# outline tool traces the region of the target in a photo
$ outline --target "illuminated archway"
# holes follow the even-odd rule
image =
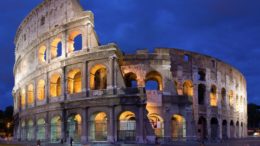
[[[132,72],[125,74],[124,79],[125,79],[126,87],[130,87],[133,88],[137,87],[137,78],[136,74],[135,74]]]
[[[36,137],[37,135],[37,140],[39,140],[44,141],[45,139],[45,124],[46,124],[44,119],[42,118],[40,119],[38,119],[37,122],[37,132]]]
[[[173,115],[172,118],[172,138],[175,139],[182,139],[186,137],[186,121],[184,117],[180,115]]]
[[[235,136],[235,128],[233,120],[231,120],[230,123],[230,138],[234,138]]]
[[[68,118],[67,123],[68,136],[70,136],[67,138],[74,138],[72,139],[76,142],[80,142],[81,135],[82,129],[81,124],[82,126],[82,119],[80,115],[78,114],[74,115],[72,115]]]
[[[61,52],[62,54],[62,45],[61,38],[56,38],[52,41],[51,46],[51,51],[50,49],[51,53],[51,59],[53,59],[62,55]]]
[[[38,53],[38,58],[40,63],[42,63],[46,62],[46,46],[43,45],[39,48]]]
[[[100,113],[93,114],[91,117],[90,125],[90,129],[89,134],[91,138],[91,141],[107,141],[107,116],[105,112],[98,112]]]
[[[217,107],[218,102],[217,104],[218,100],[217,102],[217,89],[215,85],[213,85],[211,86],[210,95],[210,105],[215,107],[216,105]]]
[[[203,117],[202,116],[199,118],[198,125],[198,133],[200,137],[201,140],[203,140],[207,138],[207,120]]]
[[[233,90],[230,90],[229,93],[228,97],[229,95],[229,104],[230,108],[233,108],[234,100],[234,95]]]
[[[163,119],[159,116],[155,114],[152,114],[148,116],[150,122],[153,129],[154,129],[154,134],[155,132],[156,137],[164,137],[164,123]]]
[[[77,51],[82,49],[82,33],[81,35],[80,31],[74,31],[72,32],[71,32],[68,38],[68,52],[70,53],[74,51]]]
[[[26,93],[25,89],[22,89],[20,94],[21,98],[21,105],[23,109],[26,107]]]
[[[81,71],[79,69],[75,69],[71,71],[68,74],[67,80],[68,82],[67,81],[68,87],[67,85],[68,89],[68,93],[70,94],[79,93],[82,91],[82,82]]]
[[[43,80],[39,80],[37,86],[37,97],[39,101],[43,101],[45,98],[45,81]]]
[[[136,120],[135,115],[134,113],[129,111],[124,111],[126,112],[121,113],[119,117],[118,126],[118,131],[117,136],[119,141],[135,141],[136,131]]]
[[[93,66],[90,72],[90,86],[91,90],[97,90],[106,89],[107,87],[107,70],[105,66],[100,64]]]
[[[51,131],[50,135],[51,139],[51,142],[59,142],[61,138],[61,120],[60,116],[56,116],[55,118],[54,116],[51,120],[51,124],[50,128],[51,126]]]
[[[61,96],[61,78],[59,74],[55,74],[51,76],[50,81],[50,96],[52,97],[56,97]]]
[[[162,91],[163,88],[162,77],[159,72],[155,71],[150,71],[152,72],[147,73],[145,79],[146,87],[145,85],[146,89],[147,90],[158,90]]]
[[[185,81],[183,85],[183,95],[190,97],[194,96],[193,95],[193,85],[192,81]]]
[[[29,120],[27,125],[28,129],[27,134],[27,139],[28,141],[32,141],[33,140],[34,132],[34,124],[32,120]]]
[[[32,105],[34,102],[34,87],[31,83],[29,86],[28,84],[27,93],[27,101],[28,105]]]

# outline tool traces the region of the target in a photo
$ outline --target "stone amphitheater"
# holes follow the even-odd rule
[[[13,89],[15,129],[14,138],[20,141],[35,141],[39,140],[52,143],[69,143],[72,138],[75,143],[87,144],[92,143],[168,143],[179,141],[188,141],[205,140],[209,141],[247,137],[247,98],[246,81],[243,75],[235,68],[213,57],[193,52],[171,48],[157,48],[152,52],[145,50],[139,50],[134,54],[124,54],[115,43],[101,45],[94,28],[94,14],[90,11],[84,11],[78,0],[44,0],[41,4],[31,11],[19,27],[15,39],[15,61],[14,69],[15,85]]]

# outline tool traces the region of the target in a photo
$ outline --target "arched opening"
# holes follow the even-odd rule
[[[70,94],[79,93],[82,91],[82,82],[81,71],[78,69],[77,69],[70,71],[68,74],[67,80],[68,82],[67,81],[68,87],[67,85],[68,89],[68,93]]]
[[[82,123],[82,119],[80,115],[79,114],[73,115],[72,115],[68,118],[67,123],[67,131],[69,140],[71,137],[74,141],[75,142],[80,142],[81,134],[82,126],[81,128]]]
[[[235,136],[235,129],[233,120],[231,120],[230,123],[230,138],[234,138]]]
[[[226,103],[226,90],[227,89],[223,88],[221,90],[221,98],[222,96],[221,101],[221,106],[224,107],[225,107]]]
[[[211,121],[211,139],[213,140],[217,140],[218,136],[218,131],[219,129],[218,124],[218,120],[216,118],[212,118]]]
[[[222,137],[223,139],[227,139],[228,138],[227,133],[227,121],[225,120],[223,120],[222,125]]]
[[[61,56],[62,54],[62,43],[60,38],[55,38],[51,44],[51,59],[53,59]]]
[[[229,104],[230,108],[233,108],[234,100],[234,94],[232,90],[230,90],[229,93]]]
[[[121,114],[119,117],[118,130],[117,134],[119,135],[117,136],[119,141],[135,141],[136,131],[136,120],[135,115],[134,113],[129,111],[126,111],[122,113]]]
[[[186,121],[184,117],[180,115],[173,115],[172,118],[172,138],[176,140],[176,139],[180,139],[178,140],[186,138]]]
[[[28,126],[27,139],[28,141],[32,141],[33,140],[34,132],[34,124],[32,120],[29,120],[28,122]]]
[[[43,80],[39,80],[37,86],[37,96],[39,101],[43,101],[45,98],[45,81]]]
[[[244,138],[242,137],[244,137],[244,132],[243,123],[241,121],[241,130],[240,137]]]
[[[135,74],[131,72],[124,75],[126,76],[124,77],[125,81],[126,87],[135,88],[138,86],[137,83],[137,78],[136,74]]]
[[[240,129],[239,122],[238,120],[236,123],[236,138],[239,138]]]
[[[192,81],[185,81],[183,85],[183,95],[185,96],[192,97],[193,95],[193,85]]]
[[[96,65],[91,69],[90,76],[90,86],[91,90],[99,90],[106,89],[107,87],[107,71],[106,66],[98,64],[100,65]]]
[[[198,75],[198,80],[203,81],[207,80],[206,79],[206,76],[205,71],[201,70],[198,72],[199,77]]]
[[[205,118],[204,117],[200,117],[198,123],[198,133],[201,140],[205,140],[207,137],[207,122]]]
[[[51,120],[51,132],[50,134],[51,138],[51,142],[60,142],[61,138],[61,120],[60,116],[56,116],[55,118],[54,116]]]
[[[20,95],[21,93],[20,97],[21,95],[21,105],[23,109],[26,107],[26,93],[25,89],[22,89]]]
[[[217,107],[217,101],[218,103],[217,98],[217,89],[215,85],[212,85],[211,88],[210,92],[211,90],[210,95],[210,105],[215,107],[216,105]]]
[[[206,86],[203,84],[199,84],[198,87],[198,104],[200,105],[204,105],[205,101],[205,96]]]
[[[31,83],[29,86],[28,84],[27,93],[27,97],[28,97],[27,101],[28,105],[32,105],[34,102],[34,87]]]
[[[93,141],[107,141],[107,116],[105,112],[98,112],[100,113],[93,114],[91,117],[90,125],[90,129],[89,134],[91,138],[90,140]]]
[[[42,63],[46,62],[46,45],[45,47],[44,45],[40,47],[38,51],[38,58],[40,63]]]
[[[162,77],[157,71],[152,71],[147,74],[146,75],[145,81],[146,85],[145,86],[146,90],[158,90],[162,91],[163,88]]]
[[[56,97],[61,96],[61,78],[59,74],[55,74],[51,76],[50,83],[50,96],[52,97]]]
[[[26,129],[26,125],[25,121],[22,121],[21,126],[21,140],[24,141],[26,140],[26,136],[27,134]]]
[[[68,40],[68,49],[69,53],[73,52],[74,51],[78,51],[82,49],[82,34],[78,31],[74,31],[70,33]]]
[[[45,124],[46,124],[44,119],[42,118],[38,120],[37,123],[37,132],[36,137],[37,135],[37,140],[39,140],[44,141],[45,139]]]
[[[160,138],[164,137],[164,123],[163,119],[159,116],[155,114],[152,114],[148,116],[150,122],[152,127],[154,130],[155,136]]]

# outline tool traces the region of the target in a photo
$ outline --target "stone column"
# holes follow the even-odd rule
[[[88,70],[89,64],[89,63],[87,60],[84,65],[86,67],[82,68],[85,70],[85,76],[82,78],[85,79],[85,85],[86,93],[86,97],[90,96],[89,95],[90,88],[90,84],[89,79],[90,81],[89,77],[92,75],[90,75],[90,71]]]
[[[108,76],[107,81],[107,89],[114,89],[115,83],[115,66],[114,64],[116,56],[114,55],[113,55],[109,57],[109,67],[108,71],[109,69],[107,76]]]
[[[143,114],[144,110],[144,107],[142,106],[140,106],[138,110],[138,117],[136,117],[137,121],[136,122],[136,139],[137,143],[144,143],[144,128],[143,130],[144,124],[143,126],[144,122],[144,112]]]
[[[49,112],[47,112],[46,115],[45,122],[46,120],[45,127],[45,137],[46,141],[51,141],[51,136],[50,138],[51,132],[51,119],[49,117]]]
[[[87,144],[87,133],[88,135],[87,127],[88,123],[87,114],[87,108],[83,109],[82,110],[82,128],[81,143],[85,144],[86,142]]]
[[[208,139],[211,139],[211,122],[209,117],[207,117],[207,135]]]
[[[62,41],[62,56],[63,58],[67,57],[68,51],[68,46],[67,42],[68,38],[68,32],[66,31],[65,30],[62,34],[61,43]]]
[[[67,116],[66,111],[64,108],[62,111],[62,118],[61,127],[62,125],[61,130],[61,139],[63,139],[63,141],[66,141],[67,136],[66,138],[67,134],[66,135],[67,131],[67,124],[66,126],[67,122]]]
[[[65,65],[62,69],[62,91],[64,99],[64,102],[67,98],[67,80],[66,76],[67,78],[66,73],[66,68]]]
[[[109,120],[107,124],[108,124],[108,135],[107,139],[108,137],[108,142],[113,143],[115,142],[115,128],[116,124],[115,113],[114,106],[111,106],[109,113]]]
[[[227,120],[227,137],[230,138],[231,138],[231,132],[230,134],[231,127],[230,126],[230,122],[231,121]]]
[[[218,129],[219,134],[218,132],[219,136],[218,135],[219,139],[223,139],[222,134],[223,127],[222,126],[222,119],[220,118],[218,119],[218,123],[219,131]]]
[[[87,48],[91,48],[92,46],[91,41],[91,37],[92,25],[93,24],[89,23],[87,25]]]
[[[37,80],[34,80],[33,82],[34,90],[33,88],[34,91],[33,92],[34,96],[33,94],[34,98],[34,102],[33,105],[34,103],[33,107],[36,107],[37,100],[38,96],[37,91],[38,93],[38,88],[36,87],[38,87],[37,83],[38,85]]]
[[[47,105],[49,103],[49,99],[50,95],[49,97],[50,93],[49,95],[50,82],[49,77],[49,72],[47,72],[45,78],[45,100]]]
[[[84,27],[83,25],[82,38],[82,48],[83,50],[88,49],[88,36],[89,38],[88,33],[88,28],[86,24]]]
[[[46,62],[49,63],[50,63],[51,59],[51,43],[50,39],[47,40],[46,49]]]

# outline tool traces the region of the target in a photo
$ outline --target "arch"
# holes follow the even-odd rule
[[[37,86],[37,97],[39,101],[43,101],[45,98],[45,81],[41,79],[41,80],[38,81]]]
[[[198,104],[200,105],[204,105],[205,103],[205,98],[206,86],[203,84],[199,84],[198,87]]]
[[[51,53],[51,59],[53,59],[61,56],[62,54],[62,43],[61,38],[56,38],[52,41],[51,46],[51,51],[50,49]]]
[[[96,113],[91,116],[91,120],[89,124],[90,124],[90,129],[89,134],[91,138],[89,139],[92,141],[107,141],[107,133],[108,125],[107,127],[108,121],[107,114],[104,112],[98,112]]]
[[[162,91],[163,87],[163,85],[162,81],[163,81],[162,77],[160,73],[156,71],[150,71],[150,72],[146,74],[145,80],[146,86],[146,90],[152,89],[153,91],[154,89]]]
[[[94,66],[93,66],[90,71],[90,86],[91,90],[97,90],[106,89],[107,87],[107,71],[106,66],[99,64]]]
[[[29,84],[27,88],[27,101],[28,105],[32,105],[34,102],[34,86],[31,84]]]
[[[235,129],[233,120],[231,120],[230,123],[230,138],[234,138],[235,136]]]
[[[149,120],[153,129],[154,129],[154,132],[156,137],[160,137],[160,138],[164,137],[164,122],[163,120],[159,115],[155,114],[152,114],[148,115]]]
[[[193,85],[192,81],[185,81],[183,85],[183,95],[191,97],[193,96]]]
[[[134,113],[130,111],[124,111],[126,112],[122,112],[119,117],[118,126],[118,131],[117,133],[118,141],[135,141],[136,131],[136,118]]]
[[[234,95],[233,90],[230,90],[229,93],[228,97],[229,95],[229,104],[230,108],[233,108],[234,100]]]
[[[184,117],[180,115],[174,114],[176,115],[173,115],[171,120],[172,124],[171,123],[172,127],[172,138],[175,139],[181,139],[186,138],[186,121]]]
[[[207,137],[207,120],[203,117],[202,116],[199,118],[198,125],[198,133],[201,140],[205,140]]]
[[[217,118],[213,118],[215,117],[211,118],[210,125],[211,123],[211,139],[213,140],[217,140],[219,134],[217,133],[219,133],[219,129],[218,122]]]
[[[51,138],[51,142],[59,142],[61,138],[61,118],[60,116],[56,116],[51,119],[51,124],[50,128],[51,126],[51,131],[50,136]]]
[[[221,90],[221,106],[224,107],[225,107],[226,103],[226,90],[227,89],[223,88]]]
[[[36,137],[37,135],[37,140],[39,140],[44,141],[45,139],[46,130],[45,129],[46,123],[44,119],[42,118],[41,118],[37,120],[37,132]]]
[[[74,69],[70,71],[67,76],[67,82],[68,92],[69,94],[80,93],[82,90],[82,78],[81,71],[78,69]]]
[[[82,49],[82,33],[80,31],[76,30],[74,31],[73,31],[69,34],[68,41],[68,52],[70,53],[74,51],[77,51]]]
[[[25,89],[22,89],[20,94],[21,98],[21,104],[22,108],[25,108],[26,106],[26,93]]]
[[[75,142],[80,142],[82,130],[81,124],[82,126],[82,118],[80,114],[74,114],[70,116],[69,115],[67,122],[67,128],[68,138],[72,138]]]
[[[227,121],[225,120],[223,120],[222,125],[222,139],[227,139],[228,138],[227,133]]]
[[[50,96],[52,97],[56,97],[61,96],[61,78],[59,74],[53,74],[50,79]]]
[[[236,124],[235,133],[236,131],[236,138],[239,138],[240,130],[239,121],[237,121]]]
[[[126,87],[136,88],[137,86],[137,77],[135,73],[131,72],[128,73],[124,75],[124,76]]]
[[[26,140],[27,133],[26,130],[26,124],[24,120],[21,122],[21,138],[22,140]]]
[[[46,52],[47,49],[45,45],[44,45],[40,46],[40,47],[38,51],[38,59],[40,63],[42,63],[46,62],[46,57],[47,59]]]
[[[210,95],[210,105],[213,106],[217,106],[218,103],[217,98],[217,89],[215,85],[213,85],[211,86]]]
[[[28,131],[27,132],[27,139],[28,141],[32,141],[33,140],[34,132],[34,125],[33,120],[29,120],[27,124]]]
[[[198,76],[199,74],[198,79],[198,80],[203,81],[207,80],[206,79],[206,74],[204,70],[200,70],[199,72],[198,70]]]

